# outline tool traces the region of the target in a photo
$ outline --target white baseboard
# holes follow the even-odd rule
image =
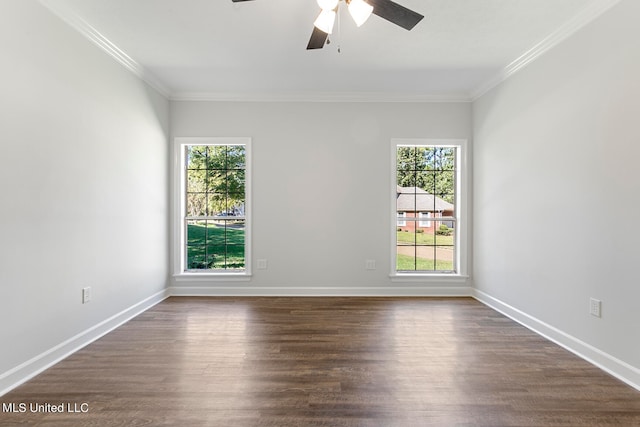
[[[640,391],[640,369],[635,367],[608,354],[544,322],[481,291],[474,289],[472,293],[473,297],[484,304],[501,313],[547,339],[557,344],[629,385]]]
[[[16,367],[0,375],[0,397],[70,355],[106,334],[170,296],[351,296],[378,296],[457,297],[472,297],[573,353],[640,391],[640,370],[592,346],[481,291],[464,286],[460,287],[395,287],[391,288],[373,287],[342,287],[328,286],[303,288],[295,287],[171,287],[155,294]]]
[[[0,397],[33,377],[106,334],[165,299],[169,296],[169,292],[165,289],[124,310],[88,329],[72,337],[67,340],[0,375]]]
[[[472,288],[467,286],[454,287],[450,286],[442,287],[422,287],[418,286],[392,287],[353,287],[331,286],[301,287],[255,287],[233,286],[209,286],[205,287],[191,286],[176,286],[168,288],[171,296],[265,296],[310,297],[322,296],[327,297],[335,296],[396,297],[410,296],[419,297],[472,297]]]

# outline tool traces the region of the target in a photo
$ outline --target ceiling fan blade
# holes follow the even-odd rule
[[[309,42],[306,49],[308,50],[313,49],[319,49],[323,48],[327,39],[328,34],[314,26]]]
[[[418,13],[404,7],[390,0],[366,0],[366,2],[373,6],[373,13],[405,29],[410,30],[425,17]]]
[[[251,0],[232,0],[232,2],[240,2],[249,1],[253,1]]]

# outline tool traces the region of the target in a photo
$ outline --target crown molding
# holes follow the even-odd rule
[[[620,0],[598,0],[587,7],[581,12],[568,21],[555,31],[521,55],[504,68],[493,78],[481,85],[471,92],[470,97],[471,101],[474,101],[531,63],[585,26],[593,21],[614,6],[620,2]]]
[[[505,67],[492,78],[470,92],[434,93],[394,93],[372,92],[305,92],[271,93],[215,92],[173,92],[156,77],[88,23],[71,9],[52,0],[37,0],[46,8],[84,36],[134,74],[171,101],[250,102],[409,102],[424,103],[473,102],[518,72],[620,2],[622,0],[597,0],[544,39],[525,52]]]
[[[156,77],[71,9],[67,6],[53,0],[38,0],[41,4],[59,18],[97,46],[131,72],[171,101],[202,101],[225,102],[415,102],[419,103],[448,102],[472,102],[468,93],[397,93],[369,92],[310,92],[270,93],[218,92],[173,92]]]
[[[51,0],[38,0],[41,4],[56,16],[66,23],[85,37],[139,78],[168,99],[170,95],[169,89],[147,70],[111,41],[88,23],[81,17],[68,7]]]
[[[399,93],[377,92],[302,92],[278,93],[246,93],[224,92],[184,92],[174,93],[168,97],[172,101],[237,102],[362,102],[396,102],[403,103],[407,102],[428,103],[471,102],[472,100],[467,93]]]

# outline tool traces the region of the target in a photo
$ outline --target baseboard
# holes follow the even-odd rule
[[[169,292],[165,289],[122,311],[92,327],[80,333],[8,371],[0,375],[0,397],[23,383],[77,351],[115,329],[126,322],[165,299],[169,296]]]
[[[431,297],[473,297],[477,300],[573,353],[640,391],[640,370],[592,346],[481,291],[467,287],[396,287],[390,288],[368,287],[332,287],[328,286],[303,288],[297,287],[171,287],[155,294],[14,368],[0,375],[0,397],[70,355],[96,340],[170,296],[353,296],[408,296]]]
[[[473,289],[472,296],[479,301],[551,341],[557,344],[634,388],[640,391],[640,369],[616,358],[548,324],[477,289]]]
[[[171,296],[279,296],[302,297],[327,296],[363,296],[368,297],[393,296],[400,297],[404,296],[425,297],[472,297],[472,288],[467,286],[452,287],[454,286],[432,287],[409,286],[401,287],[397,286],[391,287],[353,287],[331,286],[299,287],[256,287],[234,286],[209,286],[205,287],[191,286],[176,286],[168,288]]]

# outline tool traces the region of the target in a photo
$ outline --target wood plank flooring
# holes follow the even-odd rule
[[[466,426],[640,426],[640,393],[593,366],[472,299],[390,298],[196,298],[172,297],[0,398],[4,409],[7,404],[25,405],[26,413],[0,412],[0,426],[66,426]],[[32,404],[64,405],[64,413],[30,412]]]

